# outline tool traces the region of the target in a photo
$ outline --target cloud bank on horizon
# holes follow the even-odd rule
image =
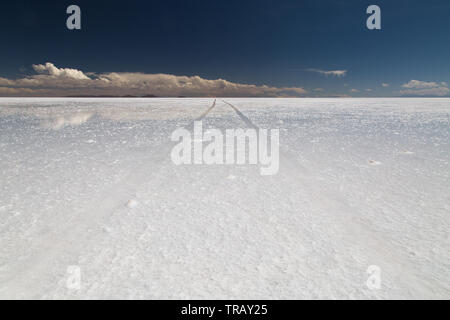
[[[233,97],[281,97],[330,96],[349,96],[344,94],[327,94],[323,88],[311,89],[311,93],[302,87],[277,87],[262,85],[236,83],[222,79],[209,80],[198,76],[182,76],[160,73],[154,74],[134,72],[108,72],[104,73],[86,72],[71,68],[59,68],[50,62],[43,64],[37,64],[31,65],[36,74],[16,79],[0,77],[0,96],[136,96],[149,96],[172,97],[186,96],[193,97],[210,97],[214,96]],[[392,92],[391,96],[425,96],[446,97],[450,96],[450,89],[447,82],[411,80],[400,86],[401,90]],[[307,69],[307,71],[315,72],[325,76],[342,77],[346,76],[348,70],[335,70]],[[360,89],[354,88],[347,91],[361,97],[362,93],[371,95],[373,89]],[[392,85],[382,82],[381,87],[386,88]]]
[[[300,87],[273,87],[265,85],[257,85],[236,83],[221,79],[211,80],[205,79],[198,76],[179,76],[168,74],[156,74],[121,72],[100,73],[86,72],[70,68],[58,68],[51,62],[31,66],[37,74],[17,79],[0,78],[0,95],[7,96],[74,96],[78,95],[121,96],[125,95],[142,96],[149,95],[170,97],[185,96],[199,97],[218,96],[253,97],[296,97],[303,96],[308,92]]]
[[[417,80],[411,80],[401,86],[406,89],[400,91],[400,95],[424,96],[446,96],[450,95],[450,88],[448,88],[448,84],[445,82],[429,82]]]

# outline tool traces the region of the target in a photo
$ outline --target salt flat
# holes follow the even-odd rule
[[[257,128],[280,128],[280,156],[278,174],[263,177],[255,165],[174,165],[169,154],[174,144],[169,138],[175,129],[188,126],[211,106],[213,98],[176,99],[0,98],[0,298],[83,299],[95,298],[180,299],[265,299],[342,298],[346,299],[413,298],[450,298],[450,123],[450,99],[308,99],[218,98],[215,107],[202,118],[204,128],[248,128],[248,123],[223,100],[231,104]],[[367,285],[369,266],[376,266],[381,271],[379,289]],[[71,286],[74,268],[79,271],[79,286]]]

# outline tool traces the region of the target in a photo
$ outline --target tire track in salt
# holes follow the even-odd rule
[[[202,114],[197,118],[193,121],[199,121],[201,120],[213,110],[216,105],[216,99],[214,99],[214,101],[212,105]],[[190,126],[192,124],[191,122]]]
[[[172,142],[166,143],[164,142],[155,147],[156,153],[140,158],[135,167],[119,181],[107,187],[101,192],[81,211],[74,213],[73,218],[66,225],[47,236],[38,238],[39,243],[34,244],[34,248],[42,250],[31,255],[27,264],[22,261],[9,266],[16,270],[14,276],[4,279],[1,283],[0,298],[16,298],[21,297],[25,294],[29,297],[37,298],[53,289],[49,286],[56,286],[66,270],[59,269],[76,263],[77,259],[88,246],[87,245],[96,235],[95,231],[101,230],[102,221],[124,207],[127,201],[135,196],[136,192],[143,183],[153,180],[157,183],[163,183],[166,175],[163,171],[164,167],[161,163],[170,158],[170,151],[172,147]],[[216,98],[209,108],[193,121],[185,127],[193,126],[194,121],[202,119],[214,109],[216,102]],[[143,165],[151,162],[156,168],[150,172],[142,172],[139,168]]]
[[[224,100],[222,100],[224,103],[231,107],[244,122],[250,127],[256,129],[260,129],[247,117],[237,108],[233,105],[229,103]]]
[[[348,204],[341,201],[332,194],[330,190],[323,187],[316,187],[314,183],[308,184],[308,181],[316,181],[309,170],[299,163],[297,159],[287,151],[280,148],[280,157],[289,169],[288,179],[294,179],[293,185],[299,183],[303,190],[310,199],[315,199],[314,204],[319,206],[322,212],[329,213],[320,215],[325,219],[329,219],[330,223],[338,224],[345,232],[344,242],[353,248],[355,244],[354,240],[358,241],[358,247],[361,249],[369,249],[368,258],[372,258],[373,263],[379,263],[384,270],[384,274],[388,274],[390,280],[397,279],[393,282],[402,282],[401,290],[417,291],[413,288],[420,283],[421,289],[426,291],[428,297],[444,297],[446,293],[445,288],[432,286],[433,282],[425,281],[416,270],[405,264],[410,259],[401,248],[393,245],[383,239],[367,226],[357,221],[359,217],[352,214],[352,209]],[[225,100],[221,100],[226,104],[232,108],[240,118],[244,122],[250,127],[256,129],[260,129],[235,106]],[[345,216],[342,212],[346,212]],[[302,172],[298,169],[303,169]]]

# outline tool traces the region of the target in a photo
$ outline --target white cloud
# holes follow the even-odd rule
[[[356,93],[361,92],[357,89],[350,89],[349,91],[353,93]]]
[[[446,96],[450,95],[450,89],[447,87],[439,87],[435,88],[421,89],[416,90],[410,89],[405,90],[401,90],[399,93],[404,96]]]
[[[407,89],[399,91],[400,95],[417,96],[445,96],[450,95],[450,90],[446,82],[428,82],[416,80],[410,80],[409,82],[402,85],[402,87]]]
[[[2,87],[0,83],[0,95],[8,96],[23,95],[44,95],[49,92],[45,89],[38,89],[22,88],[6,87]]]
[[[14,81],[4,78],[0,77],[0,87],[9,86],[13,85],[14,83]]]
[[[387,83],[382,83],[382,85],[381,83],[382,87],[389,87],[389,84]]]
[[[417,80],[410,80],[409,82],[402,85],[403,88],[412,88],[419,89],[430,88],[434,88],[442,86],[447,86],[447,83],[443,82],[438,83],[436,82],[428,82]]]
[[[36,65],[32,65],[33,69],[37,72],[41,74],[47,74],[55,78],[71,78],[81,80],[89,80],[89,78],[81,71],[75,69],[65,68],[58,68],[53,64],[49,62],[48,62],[44,65],[40,64]]]
[[[368,88],[366,89],[365,90],[365,91],[370,92],[373,90],[369,88]]]
[[[271,97],[282,96],[302,96],[308,92],[301,87],[273,87],[265,85],[258,85],[234,83],[223,79],[210,80],[195,76],[179,76],[167,74],[123,73],[91,73],[69,68],[59,68],[48,62],[44,64],[33,65],[33,68],[38,74],[14,80],[0,77],[0,94],[11,95],[49,95],[53,96],[82,95],[146,95],[150,94],[158,96],[267,96]]]
[[[307,71],[314,72],[327,76],[333,76],[342,77],[346,75],[347,71],[348,70],[325,70],[317,69],[309,68],[311,69],[307,69]]]

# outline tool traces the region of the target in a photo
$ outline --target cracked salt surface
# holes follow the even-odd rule
[[[239,113],[221,100],[211,109],[212,99],[64,99],[2,98],[0,102],[0,298],[84,299],[101,298],[295,299],[300,298],[450,298],[449,214],[450,164],[450,99],[224,99],[237,108]],[[239,115],[259,128],[280,128],[280,169],[277,175],[261,176],[257,167],[249,165],[172,165],[170,135],[176,127],[187,126],[202,114],[205,128],[248,128]],[[366,284],[368,267],[374,265],[381,269],[381,289],[370,289]],[[81,286],[75,290],[67,287],[68,266],[78,266],[81,273]]]

